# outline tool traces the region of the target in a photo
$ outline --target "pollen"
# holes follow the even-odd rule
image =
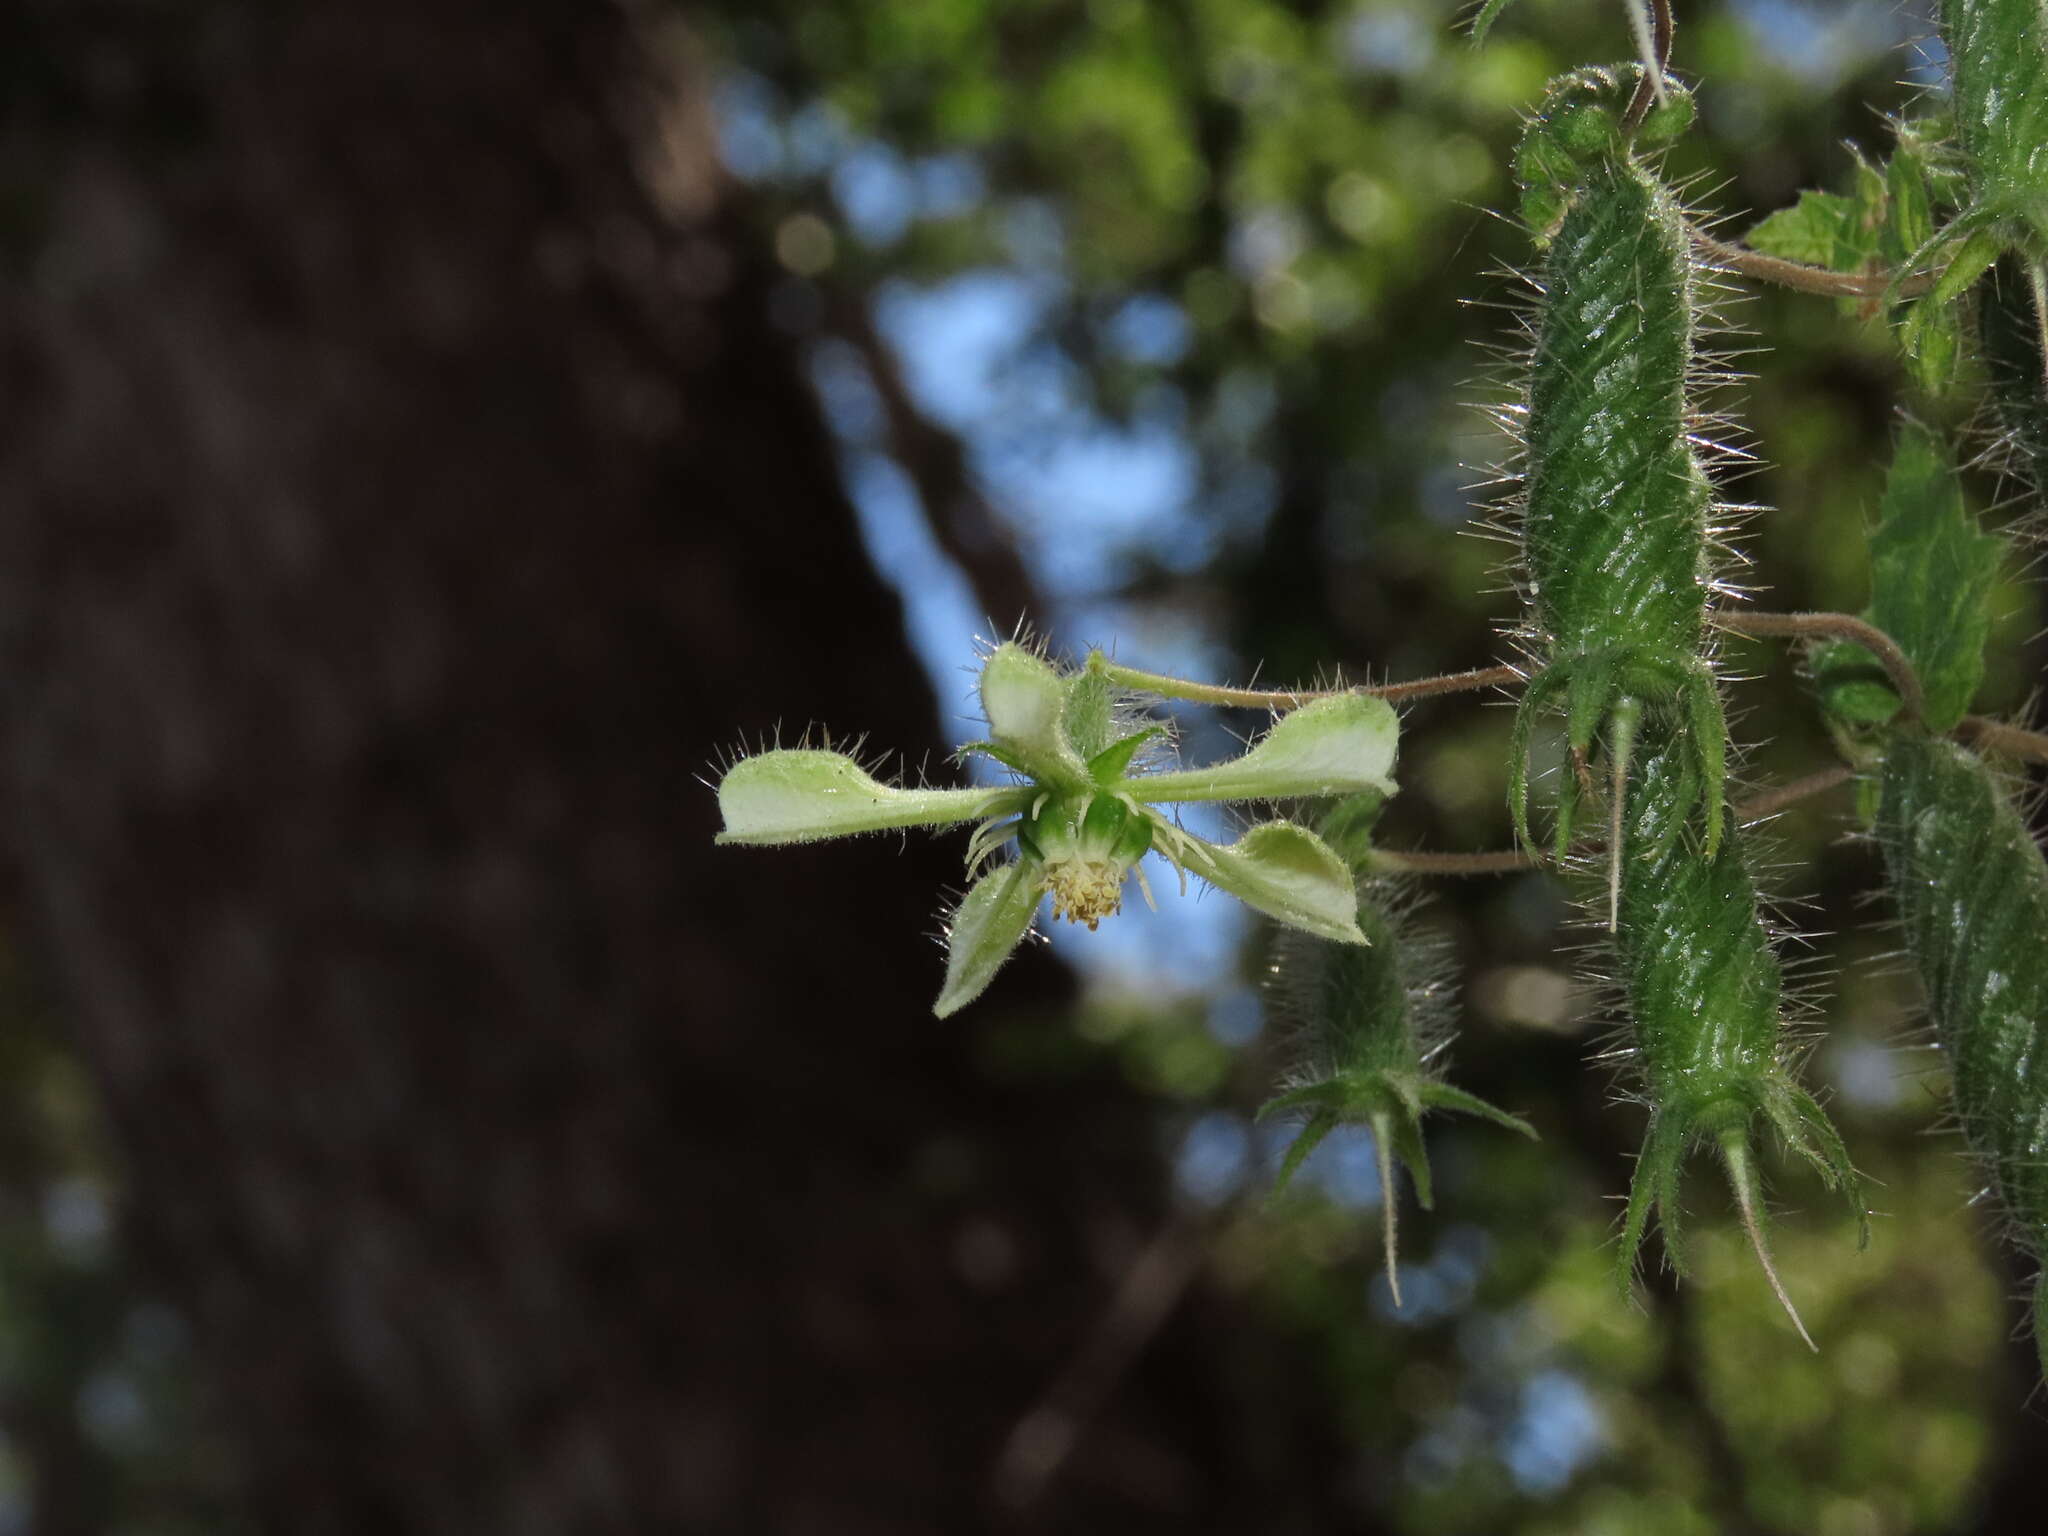
[[[1048,862],[1043,874],[1052,897],[1054,917],[1084,923],[1093,932],[1103,917],[1116,915],[1120,910],[1125,868],[1113,861],[1074,858]]]

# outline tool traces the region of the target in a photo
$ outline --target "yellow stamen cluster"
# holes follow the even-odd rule
[[[1093,932],[1103,917],[1116,915],[1120,910],[1125,867],[1113,861],[1082,858],[1070,858],[1048,862],[1044,867],[1044,879],[1052,897],[1054,917],[1084,923]]]

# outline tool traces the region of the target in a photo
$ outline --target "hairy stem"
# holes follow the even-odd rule
[[[1129,667],[1104,659],[1092,661],[1111,682],[1174,699],[1221,706],[1289,710],[1319,699],[1351,694],[1371,695],[1393,702],[1518,684],[1525,679],[1521,669],[1504,665],[1430,677],[1401,683],[1320,690],[1263,690],[1202,683]]]
[[[1982,716],[1971,715],[1963,717],[1954,734],[1965,743],[2038,762],[2048,763],[2048,735],[2004,724]]]
[[[1744,825],[1761,820],[1797,802],[1832,789],[1857,777],[1858,770],[1846,764],[1837,764],[1767,790],[1738,803],[1732,810],[1736,821]]]
[[[1776,257],[1739,245],[1719,240],[1690,224],[1687,232],[1701,252],[1715,262],[1742,275],[1793,290],[1823,296],[1875,300],[1916,297],[1932,289],[1939,280],[1941,271],[1902,274],[1884,273],[1864,274],[1840,272]]]
[[[1492,852],[1452,853],[1374,849],[1370,857],[1372,866],[1377,872],[1452,875],[1476,875],[1513,873],[1529,869],[1547,867],[1550,861],[1544,854],[1517,849]]]
[[[1712,615],[1712,623],[1728,632],[1763,637],[1832,638],[1854,642],[1871,651],[1880,661],[1903,702],[1905,715],[1910,719],[1920,718],[1924,707],[1924,693],[1916,671],[1900,646],[1884,631],[1855,615],[1821,612],[1777,613],[1721,613]]]
[[[1674,18],[1668,0],[1649,0],[1650,32],[1643,76],[1623,116],[1623,129],[1630,133],[1640,126],[1652,107],[1663,95],[1663,79],[1669,63],[1674,33]],[[1641,37],[1642,13],[1638,2],[1630,5],[1631,24]]]

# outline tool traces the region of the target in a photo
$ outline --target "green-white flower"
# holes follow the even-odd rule
[[[966,857],[973,884],[950,918],[947,977],[935,1011],[946,1017],[977,997],[1028,932],[1043,896],[1051,894],[1054,915],[1090,926],[1120,910],[1124,881],[1148,850],[1288,925],[1331,940],[1361,944],[1351,871],[1315,834],[1286,821],[1262,822],[1225,847],[1186,833],[1157,807],[1191,801],[1253,801],[1391,791],[1398,722],[1383,699],[1340,693],[1288,713],[1243,756],[1209,768],[1137,772],[1139,756],[1165,729],[1126,717],[1100,664],[1065,676],[1022,645],[996,648],[983,667],[979,688],[990,737],[963,750],[991,758],[1010,771],[1015,782],[996,788],[912,789],[882,783],[845,754],[815,749],[771,750],[735,763],[718,787],[726,843],[776,845],[902,828],[976,823]],[[981,872],[1005,844],[1015,844],[1016,858]]]

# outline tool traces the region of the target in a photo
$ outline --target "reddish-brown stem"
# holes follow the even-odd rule
[[[1720,612],[1712,616],[1714,624],[1729,632],[1761,637],[1832,638],[1854,642],[1871,651],[1883,665],[1903,704],[1906,717],[1917,720],[1924,712],[1924,692],[1911,661],[1893,639],[1882,630],[1855,615],[1821,612],[1773,613]]]
[[[1132,668],[1103,659],[1095,663],[1112,682],[1165,697],[1221,706],[1289,710],[1313,701],[1348,694],[1370,695],[1396,702],[1521,683],[1524,674],[1515,667],[1504,665],[1398,683],[1325,690],[1263,690],[1202,683]]]
[[[1858,770],[1844,764],[1837,764],[1759,793],[1733,806],[1731,810],[1738,824],[1749,824],[1763,819],[1797,802],[1832,789],[1855,778]]]
[[[1360,687],[1352,691],[1374,695],[1395,702],[1500,686],[1514,686],[1524,681],[1524,673],[1513,665],[1499,665],[1465,672],[1441,675],[1404,683]]]
[[[1548,862],[1542,855],[1522,850],[1469,853],[1443,853],[1375,849],[1371,856],[1374,867],[1389,873],[1456,875],[1477,875],[1511,873],[1527,869],[1545,867]]]
[[[1963,741],[2012,756],[2023,757],[2036,762],[2048,762],[2048,735],[2008,725],[1980,716],[1970,715],[1959,722],[1955,734]]]
[[[1631,134],[1639,127],[1660,95],[1660,83],[1668,67],[1674,33],[1674,19],[1668,0],[1651,0],[1652,22],[1651,50],[1655,59],[1645,61],[1645,73],[1624,113],[1623,126]]]
[[[1776,257],[1739,245],[1721,241],[1694,227],[1689,230],[1695,245],[1716,263],[1745,276],[1793,290],[1822,296],[1873,300],[1913,298],[1929,291],[1939,279],[1939,271],[1904,274],[1884,273],[1844,273]]]

